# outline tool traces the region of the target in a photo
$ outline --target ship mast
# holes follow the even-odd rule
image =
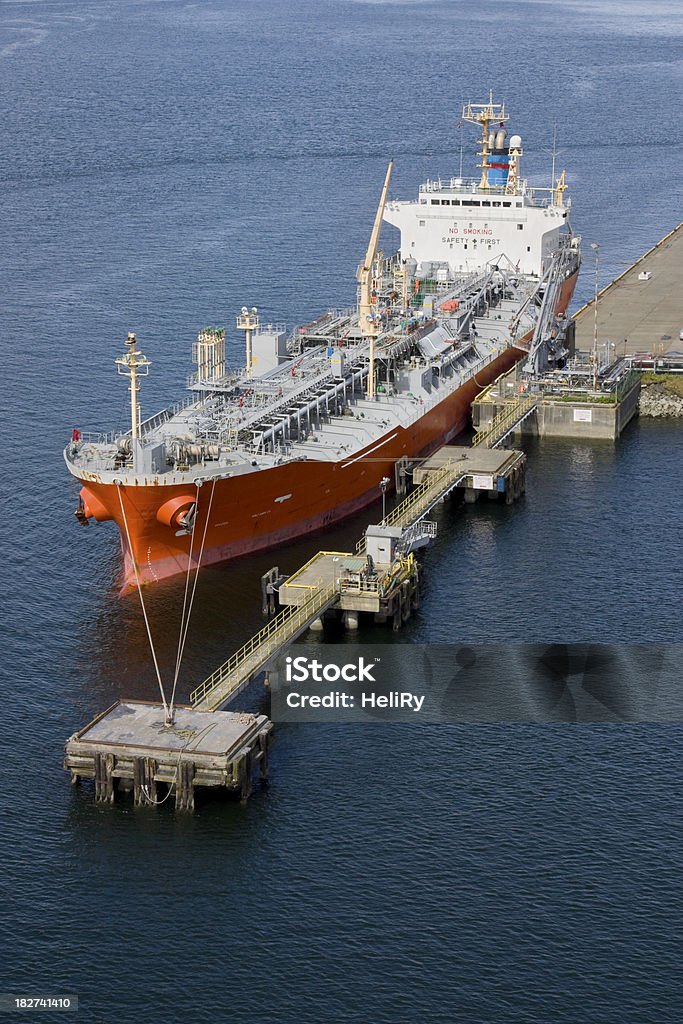
[[[479,189],[489,189],[488,173],[489,165],[488,160],[489,152],[491,148],[489,130],[490,125],[496,121],[501,128],[510,118],[505,109],[505,104],[494,104],[492,96],[492,92],[490,92],[489,102],[484,104],[474,104],[470,102],[462,108],[462,119],[471,123],[480,125],[482,130],[481,150],[480,151],[482,174]]]
[[[363,338],[369,340],[370,345],[368,379],[366,396],[373,399],[375,395],[375,339],[377,335],[377,324],[372,311],[371,288],[371,280],[373,264],[375,258],[388,189],[394,161],[390,159],[364,262],[358,269],[357,278],[360,285],[359,324]]]
[[[140,409],[138,399],[139,387],[138,376],[148,376],[148,369],[151,363],[137,348],[137,339],[135,333],[129,332],[125,343],[128,347],[128,351],[122,356],[115,359],[119,374],[130,378],[131,412],[131,434],[133,439],[138,439],[140,432]]]
[[[253,368],[252,337],[254,331],[258,330],[260,323],[257,307],[248,308],[245,305],[236,319],[236,325],[238,329],[245,331],[246,359],[246,373],[247,377],[251,377]]]

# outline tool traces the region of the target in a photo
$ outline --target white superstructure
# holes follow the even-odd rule
[[[403,259],[416,261],[417,278],[436,276],[439,263],[448,264],[451,273],[476,271],[493,262],[505,259],[523,274],[538,274],[558,246],[560,229],[568,217],[567,207],[555,203],[548,192],[540,193],[520,181],[519,191],[512,195],[490,188],[484,193],[475,183],[455,179],[428,181],[421,186],[418,199],[411,201],[388,201],[384,219],[401,231],[400,250]]]
[[[532,188],[520,175],[520,161],[523,154],[521,137],[515,134],[509,140],[504,125],[508,119],[504,105],[487,103],[463,108],[463,119],[482,126],[482,139],[480,152],[482,173],[480,181],[455,177],[427,181],[420,187],[418,199],[410,201],[388,201],[383,218],[401,231],[401,258],[410,262],[410,269],[418,279],[438,279],[442,276],[479,271],[492,263],[501,262],[525,274],[542,276],[559,245],[560,230],[567,220],[569,204],[564,203],[564,175],[550,188]]]

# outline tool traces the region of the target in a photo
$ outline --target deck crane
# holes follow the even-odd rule
[[[373,268],[390,179],[394,162],[390,159],[364,262],[359,267],[357,273],[357,279],[360,285],[359,318],[359,325],[364,340],[369,340],[369,364],[367,390],[367,398],[375,398],[375,342],[378,332],[377,321],[373,313],[371,297],[371,280]]]

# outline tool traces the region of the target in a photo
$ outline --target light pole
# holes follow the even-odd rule
[[[386,520],[386,493],[390,480],[388,477],[383,477],[380,482],[380,488],[382,495],[382,502],[383,508],[382,521]]]
[[[598,243],[591,243],[591,247],[595,253],[595,282],[594,305],[594,327],[593,350],[593,382],[594,390],[597,390],[598,366],[597,346],[598,324],[598,299],[599,277],[599,251],[600,247]]]

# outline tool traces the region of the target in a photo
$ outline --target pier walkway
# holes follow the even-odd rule
[[[444,465],[428,475],[424,481],[382,520],[382,526],[407,529],[421,520],[460,483],[466,474],[466,464],[463,459],[449,460]],[[366,541],[365,535],[358,543],[356,549],[359,554],[365,551]]]
[[[200,711],[214,711],[239,694],[256,674],[264,669],[273,658],[300,635],[332,605],[338,600],[338,590],[335,584],[319,581],[310,587],[308,594],[302,604],[287,606],[271,620],[227,661],[198,686],[190,695],[190,701],[194,709]]]

